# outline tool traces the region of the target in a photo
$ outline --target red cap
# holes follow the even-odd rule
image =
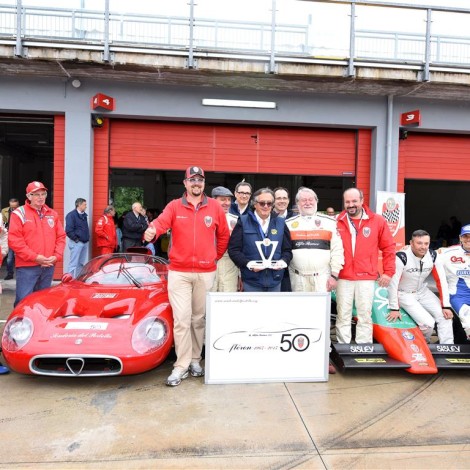
[[[204,171],[203,169],[197,166],[190,166],[192,167],[188,167],[185,174],[185,179],[190,178],[196,175],[198,175],[204,178],[205,178]]]
[[[26,188],[26,194],[29,194],[35,192],[39,190],[43,190],[47,191],[47,189],[43,184],[43,183],[36,181],[32,181],[34,182],[29,183]]]

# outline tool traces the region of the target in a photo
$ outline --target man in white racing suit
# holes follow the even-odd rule
[[[328,292],[335,289],[339,273],[344,263],[344,257],[342,240],[337,231],[336,220],[323,214],[317,213],[318,198],[314,191],[308,188],[302,187],[298,190],[295,200],[299,210],[299,215],[290,218],[285,222],[291,233],[293,259],[289,265],[289,273],[293,292]]]
[[[414,320],[422,332],[427,342],[429,342],[436,322],[438,337],[441,344],[454,344],[452,321],[453,314],[448,301],[448,288],[444,269],[439,256],[434,250],[429,249],[430,241],[429,233],[423,230],[416,230],[412,235],[409,245],[396,253],[396,271],[388,287],[389,306],[390,312],[387,318],[388,322],[401,318],[399,307],[403,308]],[[426,280],[432,272],[441,297],[441,301],[428,287]]]
[[[459,317],[468,339],[470,339],[470,224],[462,226],[459,239],[461,244],[445,248],[441,248],[439,251],[445,270],[449,291],[449,298],[450,304]]]
[[[217,263],[216,275],[213,286],[210,291],[213,292],[237,292],[239,283],[239,269],[230,258],[227,250],[222,257]],[[211,196],[218,201],[225,213],[230,233],[231,234],[238,220],[239,217],[229,212],[231,205],[233,194],[229,189],[221,186],[219,186],[212,189]]]
[[[314,191],[303,186],[298,190],[295,200],[300,214],[285,221],[291,236],[293,258],[289,265],[289,274],[293,292],[328,292],[336,289],[338,275],[344,263],[344,256],[342,240],[337,231],[336,220],[328,216],[317,212],[318,198]],[[330,362],[329,367],[329,374],[337,372]]]

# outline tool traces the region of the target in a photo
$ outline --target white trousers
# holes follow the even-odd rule
[[[297,274],[290,268],[289,273],[291,282],[292,292],[327,292],[327,282],[329,278],[330,274],[322,274],[314,276],[310,275],[308,276],[304,276]]]
[[[446,319],[443,314],[440,302],[436,295],[426,287],[415,293],[398,292],[398,298],[400,306],[411,316],[425,336],[427,342],[430,342],[434,324],[437,323],[437,330],[440,344],[454,344],[452,319]]]
[[[373,342],[372,306],[375,288],[375,280],[362,280],[358,281],[344,280],[340,279],[337,284],[336,293],[337,310],[336,327],[336,335],[338,343],[351,343],[351,323],[353,311],[353,307],[355,307],[357,316],[356,335],[355,339],[357,344]]]
[[[464,329],[466,333],[468,338],[470,339],[470,305],[464,304],[457,313],[461,322],[462,326]]]

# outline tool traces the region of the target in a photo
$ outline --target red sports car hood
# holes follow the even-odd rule
[[[89,317],[86,319],[98,321],[115,318],[122,320],[127,318],[130,323],[135,324],[160,303],[167,303],[166,285],[155,285],[138,288],[136,287],[88,286],[78,282],[72,282],[38,292],[26,298],[17,308],[15,313],[29,316],[33,315],[37,318],[38,312],[47,321],[55,324],[66,319]]]

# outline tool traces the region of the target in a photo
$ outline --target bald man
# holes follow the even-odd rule
[[[336,289],[337,303],[336,334],[338,343],[351,343],[351,323],[353,307],[355,305],[358,321],[356,328],[356,344],[372,343],[373,339],[372,312],[372,306],[376,280],[381,287],[388,287],[395,270],[395,242],[385,219],[380,215],[373,212],[365,205],[362,191],[356,188],[350,188],[343,193],[344,210],[337,218],[337,228],[343,242],[344,254],[344,265],[339,274],[339,278]],[[383,253],[383,273],[379,274],[378,265],[379,249]]]
[[[145,211],[139,201],[132,204],[132,211],[128,212],[124,217],[122,232],[122,251],[126,252],[128,248],[135,247],[141,247],[142,245],[143,235],[148,226],[148,220]]]

